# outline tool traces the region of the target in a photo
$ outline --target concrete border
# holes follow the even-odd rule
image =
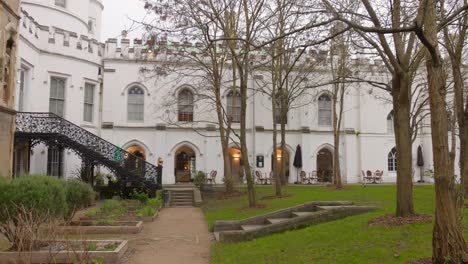
[[[92,221],[74,221],[68,226],[60,226],[58,227],[61,232],[72,234],[135,234],[140,233],[143,228],[143,221],[116,221],[115,223],[116,225],[110,226],[106,226],[92,225]],[[128,223],[133,225],[124,225],[124,224]],[[86,225],[80,225],[84,223]],[[123,224],[119,226],[118,224]]]

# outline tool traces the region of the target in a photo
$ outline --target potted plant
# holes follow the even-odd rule
[[[201,171],[199,171],[194,178],[194,183],[200,190],[201,191],[205,192],[207,191],[211,191],[212,189],[212,185],[206,183],[207,178],[205,173]]]

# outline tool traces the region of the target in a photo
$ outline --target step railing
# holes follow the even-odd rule
[[[37,136],[38,138],[48,136],[62,136],[84,147],[87,153],[81,153],[87,158],[91,160],[97,160],[101,158],[107,160],[106,164],[102,164],[115,172],[124,171],[132,175],[116,175],[122,178],[128,178],[128,176],[138,176],[160,185],[162,176],[158,167],[132,154],[109,142],[63,118],[53,113],[44,113],[18,112],[16,115],[16,133],[32,134]],[[136,163],[143,167],[135,168]]]

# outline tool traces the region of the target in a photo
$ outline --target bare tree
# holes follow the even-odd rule
[[[413,31],[405,29],[419,14],[413,5],[399,0],[390,0],[379,5],[375,5],[367,0],[360,0],[361,6],[354,10],[364,10],[365,12],[357,13],[339,4],[327,0],[323,0],[329,11],[338,19],[352,27],[367,44],[374,49],[383,61],[392,77],[391,86],[391,91],[394,115],[394,127],[398,160],[397,175],[397,201],[396,216],[405,217],[414,215],[414,208],[412,186],[412,154],[410,114],[411,110],[411,91],[414,75],[423,57],[418,44],[416,35]]]
[[[433,254],[432,258],[434,263],[464,263],[468,262],[468,248],[463,236],[463,231],[459,216],[459,209],[457,209],[457,198],[455,194],[454,170],[453,165],[450,160],[447,128],[448,124],[446,95],[447,91],[446,74],[444,66],[444,62],[441,56],[438,34],[440,30],[449,19],[444,17],[438,24],[437,8],[438,0],[425,0],[420,2],[420,9],[423,16],[418,17],[415,24],[417,27],[416,31],[419,38],[426,48],[426,63],[431,114],[431,123],[434,164],[434,172],[436,201],[435,218],[433,232]],[[453,14],[465,12],[468,7],[466,4],[460,9],[456,8],[458,11]]]

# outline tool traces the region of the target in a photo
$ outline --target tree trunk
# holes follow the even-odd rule
[[[435,218],[433,232],[433,254],[432,259],[434,263],[441,263],[456,264],[468,262],[468,247],[463,236],[463,230],[460,221],[459,216],[461,212],[457,208],[457,203],[455,195],[454,197],[455,186],[453,174],[453,166],[451,169],[448,143],[446,97],[447,90],[446,85],[446,77],[438,44],[438,30],[436,20],[436,0],[427,0],[427,3],[423,1],[425,5],[424,32],[419,34],[424,34],[427,51],[426,58],[427,75],[429,91],[429,98],[431,114],[431,132],[433,148],[433,155],[435,186],[435,201],[436,205],[435,212]]]
[[[453,175],[453,169],[450,164],[448,141],[446,104],[445,98],[446,88],[444,71],[440,62],[435,65],[429,58],[427,61],[427,69],[430,98],[432,139],[433,145],[433,154],[436,202],[435,217],[433,232],[433,263],[465,263],[468,259],[468,253],[459,219],[459,212],[457,209],[457,202],[454,196],[455,186]]]
[[[463,195],[465,199],[468,199],[468,127],[467,129],[468,121],[468,113],[465,109],[464,99],[465,100],[464,94],[463,79],[461,71],[460,58],[455,57],[451,53],[451,65],[454,83],[454,101],[459,130],[460,152],[459,162],[460,170],[460,176]]]
[[[338,132],[334,132],[334,146],[333,163],[334,183],[336,189],[341,189],[343,188],[342,184],[341,173],[340,161],[339,157],[340,149],[339,144],[340,146],[340,135],[339,130]]]
[[[278,171],[277,149],[277,118],[276,120],[278,108],[277,110],[276,92],[276,88],[275,90],[276,85],[277,84],[273,83],[272,100],[272,104],[273,136],[273,144],[272,165],[272,169],[273,173],[272,177],[274,178],[275,194],[277,197],[281,197],[282,194],[281,189],[280,179],[280,175]]]
[[[223,150],[224,172],[224,179],[225,189],[226,193],[232,193],[234,190],[234,186],[232,176],[231,160],[230,159],[229,149],[227,145],[226,148],[224,143],[223,145]]]
[[[286,175],[287,168],[286,159],[287,155],[286,144],[286,128],[285,124],[284,113],[282,113],[281,116],[281,175],[280,179],[281,181],[281,185],[286,185],[288,181]]]
[[[397,200],[396,217],[407,217],[414,214],[412,172],[412,154],[411,133],[410,122],[411,94],[411,79],[410,75],[406,73],[402,73],[393,75],[392,86],[394,121],[394,126],[397,154]]]

